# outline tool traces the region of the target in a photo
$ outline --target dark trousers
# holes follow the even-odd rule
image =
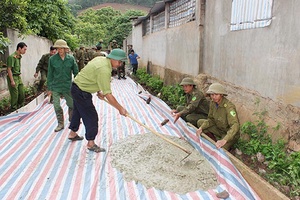
[[[73,83],[71,88],[71,92],[73,99],[73,114],[71,122],[69,127],[72,131],[77,132],[79,128],[80,125],[80,121],[81,117],[86,130],[85,136],[87,140],[94,140],[98,132],[98,115],[94,105],[92,101],[92,94],[87,92],[82,91],[75,83]]]
[[[124,78],[125,76],[125,64],[124,63],[119,67],[117,69],[118,78]]]
[[[138,64],[132,64],[133,71],[133,75],[134,73],[135,75],[138,68]]]

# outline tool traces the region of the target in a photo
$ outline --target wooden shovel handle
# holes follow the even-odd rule
[[[153,129],[145,125],[136,119],[132,116],[128,114],[127,113],[127,117],[131,118],[133,120],[142,126],[150,131],[154,134],[158,136],[164,140],[177,147],[182,150],[188,154],[191,154],[191,152],[185,149],[185,148],[174,142],[165,137],[161,134],[157,132]]]
[[[153,129],[145,125],[135,118],[127,113],[126,116],[128,117],[142,126],[147,129],[154,134],[158,136],[164,140],[177,147],[182,150],[188,154],[191,154],[191,152],[186,149],[178,144],[172,141],[165,137],[161,134],[157,132]],[[111,105],[113,105],[106,99],[102,99],[106,102]]]

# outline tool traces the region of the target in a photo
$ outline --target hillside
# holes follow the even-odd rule
[[[89,7],[95,10],[97,10],[106,7],[111,7],[115,10],[119,10],[121,13],[125,13],[128,10],[139,10],[145,12],[145,16],[150,10],[150,8],[142,6],[136,5],[125,4],[113,3],[102,3],[104,4],[95,5],[97,6]],[[82,11],[83,12],[89,8],[86,9],[79,11],[79,15]]]

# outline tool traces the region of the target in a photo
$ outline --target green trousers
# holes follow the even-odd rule
[[[45,83],[47,79],[47,71],[46,70],[42,70],[40,71],[41,75],[41,78],[39,82],[38,89],[38,90],[42,90]]]
[[[13,76],[14,81],[15,83],[15,87],[13,87],[11,86],[11,82],[9,77],[7,77],[8,88],[10,93],[10,96],[11,110],[16,110],[21,107],[24,106],[25,100],[25,95],[24,86],[22,81],[21,76]]]
[[[217,140],[220,140],[226,136],[227,132],[225,132],[221,130],[216,126],[215,125],[203,130],[202,129],[203,133],[211,133],[215,136]],[[232,140],[226,142],[226,143],[223,147],[224,149],[229,150],[238,140],[240,136],[240,133],[237,133]],[[197,123],[197,127],[200,127],[203,123],[205,120],[203,119],[199,119]]]
[[[62,93],[52,91],[53,103],[54,108],[58,122],[58,124],[63,124],[64,122],[63,112],[62,108],[60,104],[60,98],[63,97],[65,98],[67,106],[68,106],[69,110],[69,114],[71,114],[70,111],[73,110],[73,100],[70,92]],[[69,122],[71,118],[71,116],[70,115],[69,118]]]
[[[192,114],[182,115],[181,117],[184,121],[189,122],[195,126],[197,127],[197,121],[200,119],[207,119],[207,115],[203,113],[204,114],[194,113],[190,113]],[[176,110],[179,112],[183,110],[186,107],[182,106],[178,106]]]

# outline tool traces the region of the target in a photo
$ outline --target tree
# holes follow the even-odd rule
[[[71,34],[75,25],[75,17],[71,13],[70,9],[67,5],[66,1],[62,0],[46,0],[42,1],[38,0],[31,0],[28,6],[28,10],[26,14],[26,17],[28,25],[28,29],[30,29],[36,34],[47,38],[53,41],[60,39],[66,39],[67,35],[69,38]]]
[[[17,29],[22,33],[28,33],[27,26],[26,14],[26,10],[28,5],[28,1],[26,0],[1,0],[0,7],[0,27],[2,31],[6,28],[10,28]]]
[[[115,10],[110,7],[106,7],[98,10],[89,9],[83,13],[78,17],[78,22],[75,29],[81,44],[87,45],[89,46],[95,44],[100,39],[104,39],[104,46],[108,46],[108,45],[112,40],[116,40],[119,46],[122,46],[122,42],[129,34],[131,32],[132,26],[130,19],[130,17],[137,16],[142,16],[146,14],[141,11],[130,10],[123,14],[119,11]]]

